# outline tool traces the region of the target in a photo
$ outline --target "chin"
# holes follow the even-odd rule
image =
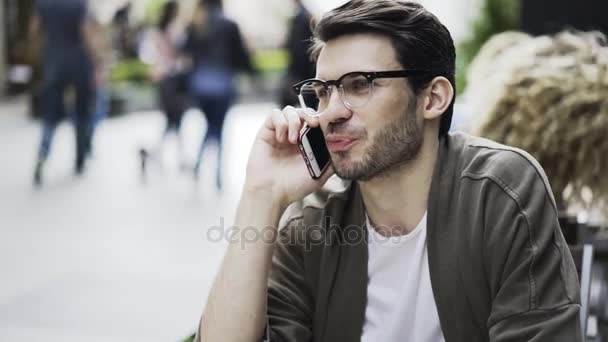
[[[344,152],[337,152],[331,153],[331,157],[334,171],[341,179],[356,181],[364,181],[369,179],[374,172],[373,167],[369,162],[369,158],[367,150],[361,146],[355,146],[351,149]]]
[[[352,168],[353,164],[360,162],[359,158],[355,157],[352,151],[338,152],[332,152],[330,153],[332,164],[336,167],[340,169],[348,169]]]
[[[346,156],[332,157],[333,168],[336,174],[342,179],[355,181],[360,180],[366,176],[363,170],[367,169],[361,160],[355,160],[347,154]]]

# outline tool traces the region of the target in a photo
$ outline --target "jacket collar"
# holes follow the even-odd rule
[[[365,212],[359,186],[353,181],[349,190],[350,196],[344,205],[342,218],[332,216],[332,220],[339,220],[339,222],[330,222],[329,234],[334,234],[333,243],[325,250],[321,276],[321,284],[318,301],[319,305],[316,309],[321,310],[314,325],[321,324],[319,341],[355,341],[360,340],[364,321],[367,296],[368,275],[367,268],[368,255],[367,242],[367,229],[365,223]]]

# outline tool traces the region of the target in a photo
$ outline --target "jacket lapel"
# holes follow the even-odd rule
[[[456,237],[452,235],[456,227],[449,227],[453,220],[450,214],[452,210],[450,204],[456,201],[454,179],[458,177],[455,173],[455,169],[458,162],[458,154],[452,152],[456,147],[454,142],[449,135],[440,139],[438,158],[435,167],[428,204],[427,239],[429,270],[432,288],[442,331],[446,341],[460,340],[461,336],[470,339],[463,334],[464,327],[453,318],[463,316],[462,307],[463,294],[465,293],[459,271],[459,253],[455,252],[456,244]]]
[[[351,188],[352,193],[344,211],[344,215],[337,225],[332,225],[335,240],[332,245],[327,247],[329,255],[325,260],[336,266],[325,271],[334,271],[329,274],[322,274],[321,279],[326,277],[332,280],[323,291],[327,293],[327,315],[325,319],[322,341],[358,341],[361,337],[366,307],[368,278],[367,269],[368,254],[367,243],[367,230],[365,226],[365,213],[363,203],[358,186],[354,181]]]

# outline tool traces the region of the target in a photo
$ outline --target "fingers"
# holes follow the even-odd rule
[[[266,128],[274,132],[276,142],[283,144],[287,143],[296,144],[303,124],[306,123],[311,127],[315,127],[319,126],[319,122],[317,118],[306,114],[303,110],[295,108],[291,106],[287,106],[283,110],[275,109],[266,120],[265,125]]]
[[[281,110],[276,109],[272,111],[270,119],[271,123],[271,127],[275,133],[275,138],[277,142],[282,143],[286,143],[288,134],[288,123],[286,118]]]
[[[319,126],[319,122],[318,117],[307,114],[305,110],[300,108],[298,109],[291,106],[287,106],[284,110],[291,110],[295,111],[298,115],[301,121],[305,122],[311,127],[315,127]]]
[[[287,120],[288,124],[289,140],[292,144],[296,144],[298,141],[298,137],[303,124],[297,111],[295,108],[288,106],[282,111]]]

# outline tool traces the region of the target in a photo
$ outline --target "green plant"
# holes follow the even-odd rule
[[[132,60],[125,60],[120,62],[113,66],[110,77],[111,81],[114,83],[129,81],[140,83],[146,82],[149,78],[150,72],[150,67],[146,64],[138,60],[134,59]]]
[[[149,24],[155,24],[159,20],[165,0],[146,0],[145,5],[145,14],[144,21]]]
[[[259,50],[255,51],[252,55],[252,61],[256,69],[264,73],[268,72],[281,71],[285,70],[289,62],[289,55],[286,49],[276,48],[278,49],[269,49]]]

